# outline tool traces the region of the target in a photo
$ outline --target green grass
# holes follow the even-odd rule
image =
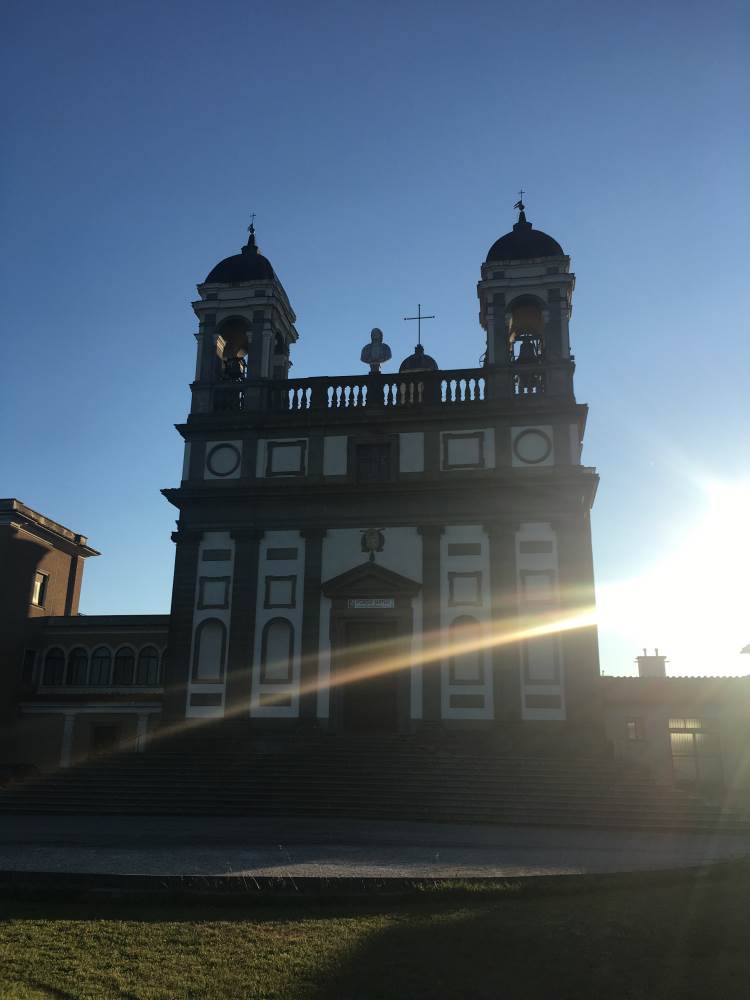
[[[531,884],[509,883],[506,887],[427,891],[399,899],[372,897],[345,900],[264,898],[215,904],[194,900],[182,903],[0,900],[0,996],[18,998],[232,998],[274,1000],[414,1000],[441,998],[461,1000],[535,998],[554,1000],[650,1000],[699,998],[750,998],[750,864],[738,863],[703,872]]]

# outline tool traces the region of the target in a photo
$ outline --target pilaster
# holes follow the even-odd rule
[[[494,717],[496,721],[518,721],[521,717],[521,701],[520,648],[519,643],[506,641],[505,637],[518,628],[516,545],[516,523],[507,521],[493,521],[484,526],[488,536],[492,619],[492,632],[500,640],[491,647],[491,660],[493,669]]]
[[[440,545],[444,527],[437,525],[423,525],[417,529],[422,537],[422,578],[424,651],[429,655],[423,667],[423,721],[427,723],[440,722],[442,718],[441,701],[441,661],[430,656],[430,652],[438,644],[441,626],[440,587]]]
[[[167,725],[184,719],[187,689],[190,673],[190,658],[197,569],[201,532],[182,529],[172,534],[172,539],[176,544],[174,575],[168,644],[168,655],[164,683],[165,692],[162,720]]]
[[[248,717],[250,706],[257,597],[260,541],[264,533],[262,529],[249,528],[231,531],[235,549],[231,606],[232,610],[227,662],[225,716]]]
[[[320,615],[323,539],[326,533],[326,528],[314,527],[300,531],[305,541],[305,552],[301,646],[300,695],[300,718],[311,723],[317,716],[317,684],[319,675]]]

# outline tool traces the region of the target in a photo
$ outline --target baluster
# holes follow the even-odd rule
[[[470,378],[467,383],[468,395],[469,401],[475,401],[476,397],[476,381],[474,378]]]
[[[361,386],[362,398],[362,405],[364,408],[367,404],[368,392],[368,388],[366,384]]]
[[[306,409],[310,409],[312,404],[312,387],[308,387],[305,393],[305,397]]]
[[[339,384],[335,388],[336,408],[340,408],[342,404],[342,388]]]
[[[486,382],[484,378],[477,379],[478,399],[484,402],[485,394]]]

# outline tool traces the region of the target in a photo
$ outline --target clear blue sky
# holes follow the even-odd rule
[[[167,611],[171,584],[173,511],[158,490],[178,484],[182,444],[172,425],[185,417],[194,362],[192,297],[211,266],[243,244],[249,212],[256,211],[259,244],[281,277],[299,318],[294,374],[359,371],[359,350],[377,324],[399,360],[412,350],[415,331],[401,320],[420,302],[439,318],[425,327],[427,348],[444,367],[474,367],[483,349],[475,286],[487,248],[514,222],[513,203],[522,184],[530,221],[556,237],[571,255],[578,280],[571,333],[577,361],[576,396],[591,406],[584,460],[602,473],[593,523],[598,586],[638,577],[685,540],[708,509],[699,481],[707,476],[736,483],[750,475],[748,419],[748,49],[750,18],[745,3],[407,3],[103,2],[6,2],[3,6],[3,306],[0,488],[88,536],[104,557],[89,561],[82,609],[89,613]],[[602,661],[608,673],[627,673],[640,644],[667,646],[675,673],[741,671],[750,665],[716,621],[717,662],[707,663],[688,616],[679,642],[669,628],[633,620],[630,630],[602,628]],[[728,548],[748,538],[745,518]],[[716,592],[708,571],[698,581]]]

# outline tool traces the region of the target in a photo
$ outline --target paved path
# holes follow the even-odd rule
[[[750,856],[750,835],[631,832],[393,822],[282,820],[110,817],[0,816],[0,871],[167,875],[370,877],[442,877],[523,876],[657,870],[692,866]]]

